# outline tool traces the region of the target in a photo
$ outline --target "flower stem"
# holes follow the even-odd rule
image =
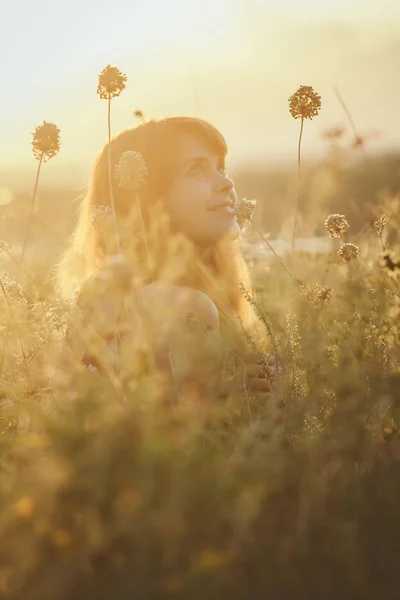
[[[115,228],[117,248],[117,253],[120,253],[119,239],[114,200],[112,185],[111,160],[111,151],[110,147],[111,137],[111,98],[109,95],[108,100],[108,174],[109,186],[110,200],[114,222]]]
[[[298,159],[297,182],[297,196],[295,206],[294,218],[292,240],[292,274],[293,280],[295,277],[294,256],[295,236],[297,217],[298,208],[300,196],[300,178],[301,172],[300,168],[301,164],[301,144],[303,129],[304,120],[302,117],[301,121],[301,125],[299,138],[298,145]]]
[[[150,262],[150,256],[148,246],[147,237],[144,222],[139,196],[136,192],[135,197],[136,195],[136,201],[139,213],[140,221],[141,223],[142,233],[145,245],[147,266],[149,271],[149,275],[151,273]]]
[[[37,191],[39,179],[40,172],[43,159],[43,151],[42,153],[39,162],[36,178],[33,196],[32,199],[30,213],[26,232],[20,259],[20,263],[22,264],[25,253],[27,242],[28,241],[33,214]]]
[[[293,279],[293,283],[297,284],[298,287],[300,287],[298,282],[296,278],[293,278],[293,274],[290,273],[290,272],[284,263],[275,251],[273,247],[255,226],[253,223],[253,228],[258,232],[260,236],[272,251],[275,256],[281,264],[290,277]],[[321,327],[331,343],[333,343],[328,333],[324,327],[323,326],[319,318],[318,317],[318,322]]]
[[[253,228],[255,229],[262,239],[268,246],[275,256],[279,261],[285,270],[289,275],[290,276],[292,276],[284,263],[278,255],[272,246],[268,241],[262,234],[254,224],[253,223]]]

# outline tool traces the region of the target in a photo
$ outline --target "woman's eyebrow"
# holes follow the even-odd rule
[[[186,161],[185,166],[186,166],[192,163],[199,162],[211,162],[209,158],[204,156],[198,156],[189,159]],[[223,157],[219,156],[218,159],[218,164],[220,164],[224,165],[225,163],[225,161]]]
[[[198,157],[194,157],[187,160],[185,164],[188,165],[195,162],[207,162],[210,160],[206,157],[202,156],[196,156]]]

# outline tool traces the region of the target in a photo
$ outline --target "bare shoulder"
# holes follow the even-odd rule
[[[152,313],[152,317],[159,321],[168,321],[178,325],[183,325],[188,322],[191,314],[194,320],[198,319],[198,322],[204,324],[205,328],[215,329],[219,327],[219,315],[218,310],[215,304],[208,295],[201,291],[193,288],[185,287],[163,282],[155,282],[145,286],[137,293],[137,300],[140,306],[145,310]]]

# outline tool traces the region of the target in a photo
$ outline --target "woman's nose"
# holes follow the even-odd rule
[[[228,193],[232,190],[234,186],[234,182],[228,177],[225,175],[221,174],[221,181],[219,184],[219,188],[220,190]]]

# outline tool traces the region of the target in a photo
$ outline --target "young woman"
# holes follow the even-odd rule
[[[158,366],[171,370],[195,367],[190,358],[193,348],[205,350],[213,336],[232,333],[233,354],[246,365],[246,375],[252,390],[269,391],[276,364],[272,355],[264,354],[264,368],[260,367],[260,356],[247,343],[250,336],[264,351],[266,347],[260,325],[253,308],[243,295],[243,288],[252,294],[248,270],[239,248],[239,231],[234,209],[237,199],[233,181],[227,176],[225,164],[227,145],[221,133],[205,120],[186,117],[176,117],[149,121],[121,132],[102,150],[95,163],[89,188],[81,207],[78,222],[70,244],[59,265],[58,284],[62,295],[69,296],[78,288],[78,303],[86,308],[86,315],[93,317],[95,306],[102,306],[95,327],[118,357],[118,346],[112,345],[125,289],[133,288],[135,303],[124,326],[124,336],[130,338],[138,337],[142,321],[151,328]],[[93,281],[104,284],[111,271],[120,282],[119,300],[108,302],[108,292],[100,292],[100,302],[93,304],[93,296],[84,293]],[[136,159],[140,173],[133,173],[133,185],[121,185],[121,157],[130,155]],[[110,217],[106,226],[96,226],[94,216],[103,217],[106,211]],[[114,205],[115,214],[105,209]],[[117,253],[120,260],[109,257]]]

